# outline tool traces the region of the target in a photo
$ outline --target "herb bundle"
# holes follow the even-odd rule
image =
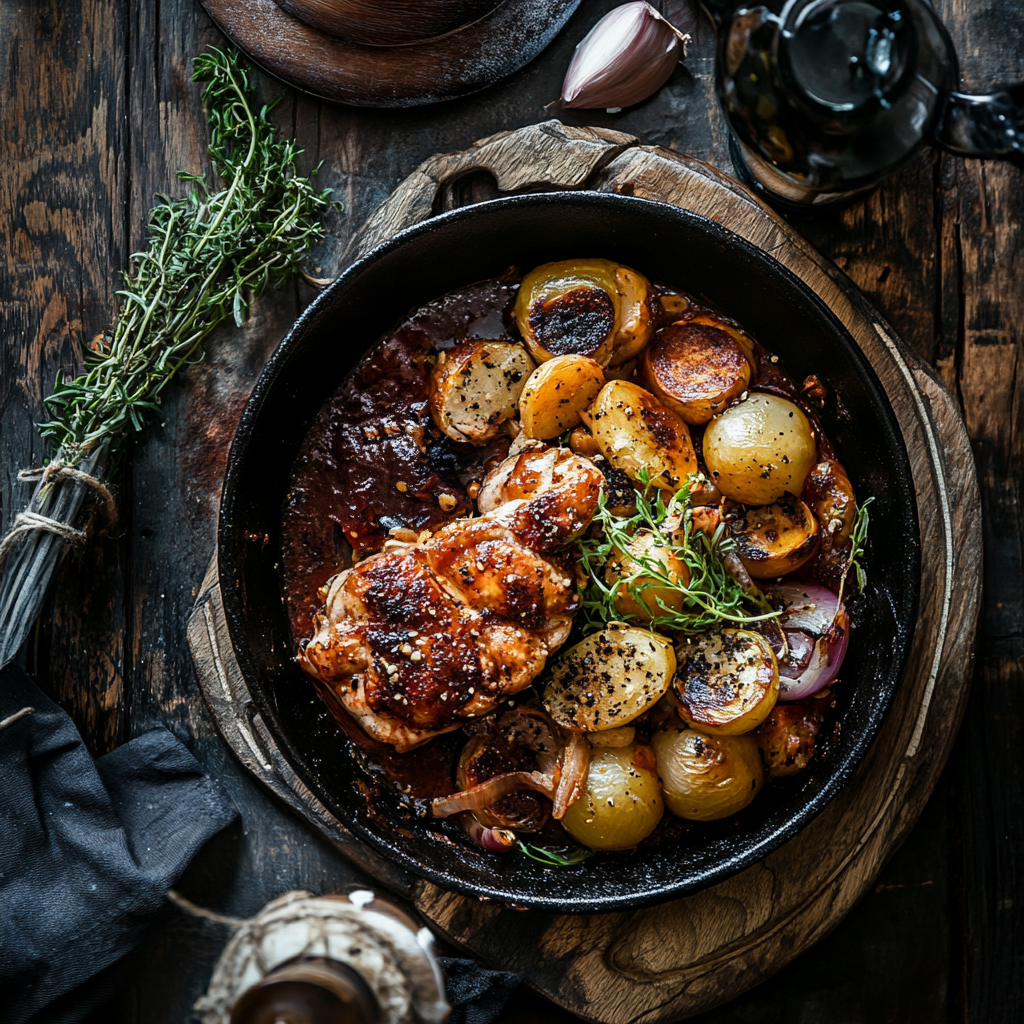
[[[52,395],[45,401],[53,418],[39,428],[52,447],[47,469],[22,476],[41,480],[31,501],[0,546],[0,667],[13,657],[38,613],[47,586],[66,544],[85,538],[75,526],[88,486],[109,496],[101,482],[110,477],[125,440],[143,427],[159,406],[164,389],[180,371],[202,359],[205,337],[228,316],[239,326],[247,320],[250,298],[297,275],[308,247],[322,238],[321,216],[330,205],[330,189],[320,190],[294,172],[299,151],[292,142],[279,139],[266,107],[256,110],[250,74],[237,51],[211,50],[195,59],[194,79],[204,85],[202,96],[209,115],[211,160],[225,187],[213,191],[201,175],[179,173],[180,178],[193,184],[189,196],[174,201],[163,195],[150,215],[148,248],[132,256],[116,324],[85,353],[83,373],[69,380],[58,374]]]
[[[752,594],[727,570],[722,558],[736,548],[720,522],[711,535],[695,528],[688,481],[665,504],[662,490],[649,486],[649,480],[640,478],[645,490],[637,492],[635,515],[618,516],[608,508],[606,495],[602,493],[594,523],[597,529],[579,543],[580,563],[587,574],[581,613],[586,632],[601,628],[609,622],[635,618],[616,609],[616,600],[624,591],[645,611],[651,630],[695,635],[725,624],[746,624],[776,619],[780,616],[760,594]],[[669,569],[661,557],[630,547],[638,533],[650,533],[655,545],[684,563],[691,579],[687,583]],[[604,576],[610,557],[617,555],[635,568],[609,583]],[[661,595],[667,590],[683,594],[682,610],[670,606]]]

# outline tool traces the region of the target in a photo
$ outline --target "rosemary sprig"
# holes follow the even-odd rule
[[[581,863],[594,855],[594,851],[583,848],[576,849],[563,853],[526,843],[521,840],[517,840],[516,848],[523,854],[531,859],[548,867],[568,867]]]
[[[116,449],[128,435],[141,429],[160,404],[163,390],[180,370],[201,360],[203,339],[229,315],[240,327],[248,317],[250,296],[259,295],[268,285],[276,287],[297,273],[307,248],[323,237],[320,216],[329,204],[330,189],[317,191],[308,179],[294,174],[299,151],[291,141],[278,139],[267,107],[254,111],[251,77],[238,52],[213,49],[195,59],[194,80],[206,84],[202,94],[210,122],[210,156],[226,187],[212,192],[202,176],[180,172],[178,177],[195,185],[187,197],[174,201],[163,195],[150,216],[148,249],[133,255],[134,270],[126,274],[116,326],[84,354],[85,372],[70,380],[58,374],[52,395],[45,401],[54,418],[39,428],[63,462],[73,466],[104,441]]]
[[[652,630],[695,635],[725,624],[748,624],[778,618],[781,613],[746,593],[724,566],[721,556],[735,549],[732,540],[724,535],[724,524],[719,523],[711,537],[694,527],[689,480],[665,504],[662,490],[652,486],[642,473],[639,479],[645,490],[637,493],[636,514],[630,517],[617,516],[608,509],[606,496],[602,493],[594,521],[597,535],[588,536],[578,543],[580,562],[587,576],[580,609],[584,627],[589,631],[600,628],[612,621],[630,621],[636,617],[615,609],[616,598],[624,589],[647,614]],[[686,565],[691,579],[685,584],[674,574],[670,574],[660,560],[645,553],[630,552],[629,545],[641,530],[652,534],[656,546],[666,549]],[[635,562],[638,568],[610,584],[605,581],[605,567],[615,552]],[[669,606],[657,592],[669,589],[684,595],[682,611]]]

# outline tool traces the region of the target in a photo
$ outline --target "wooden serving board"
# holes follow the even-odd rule
[[[860,767],[828,807],[792,840],[746,871],[697,894],[632,912],[580,915],[516,911],[442,891],[386,862],[352,837],[295,776],[252,706],[233,656],[212,564],[189,625],[189,639],[203,691],[225,740],[255,775],[382,883],[404,894],[443,937],[495,966],[522,973],[529,985],[576,1015],[611,1024],[672,1021],[712,1008],[762,981],[830,931],[864,893],[919,817],[947,757],[966,703],[981,589],[982,545],[979,495],[968,437],[954,400],[935,376],[916,360],[845,276],[740,184],[714,168],[666,149],[642,146],[632,136],[596,129],[569,128],[553,121],[485,139],[468,150],[432,157],[409,177],[368,221],[345,256],[354,258],[401,229],[446,209],[512,192],[582,188],[620,192],[679,205],[722,224],[772,255],[815,291],[846,326],[880,377],[906,442],[917,493],[923,572],[918,619],[906,674],[878,737]]]

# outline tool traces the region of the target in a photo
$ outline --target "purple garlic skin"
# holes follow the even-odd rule
[[[686,53],[685,47],[690,37],[679,32],[645,0],[634,0],[612,10],[599,21],[577,47],[566,74],[559,103],[562,108],[619,110],[646,99],[663,86]]]

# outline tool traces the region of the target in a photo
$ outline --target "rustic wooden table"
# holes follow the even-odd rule
[[[919,356],[935,365],[962,405],[975,448],[985,514],[986,584],[980,643],[968,713],[946,771],[921,821],[866,898],[828,938],[762,986],[705,1016],[702,1021],[996,1022],[1024,1020],[1024,897],[1016,853],[1024,840],[1021,733],[1024,728],[1024,521],[1019,506],[1024,453],[1024,173],[1002,164],[961,161],[927,151],[896,177],[852,206],[794,223],[849,274]],[[189,58],[220,37],[194,0],[37,2],[0,1],[0,45],[5,67],[0,119],[0,491],[4,527],[26,498],[16,471],[41,459],[35,427],[57,368],[75,367],[83,344],[111,322],[119,273],[142,240],[153,193],[179,191],[175,171],[205,167],[206,122],[189,75]],[[244,916],[291,887],[325,892],[360,880],[354,868],[259,789],[220,742],[199,695],[184,640],[185,621],[213,548],[218,490],[234,425],[258,370],[313,292],[303,284],[260,301],[245,331],[223,330],[212,342],[208,359],[167,396],[158,423],[139,439],[119,483],[121,527],[68,561],[25,661],[48,679],[97,754],[161,722],[170,726],[224,784],[242,812],[242,824],[204,850],[180,886],[195,901]],[[545,119],[576,41],[616,0],[585,0],[565,30],[540,58],[510,80],[468,100],[406,112],[348,110],[287,93],[277,112],[281,129],[299,138],[307,167],[323,160],[321,179],[344,204],[313,264],[330,276],[349,237],[390,190],[423,159],[498,131]],[[95,1020],[168,1024],[186,1021],[226,937],[217,927],[171,914],[136,964],[135,983]],[[624,114],[575,113],[564,119],[621,129],[728,169],[727,137],[712,91],[712,38],[702,27],[686,64],[659,95]],[[937,5],[960,51],[967,88],[1024,77],[1024,2],[981,5],[942,0]],[[502,1017],[504,1021],[571,1019],[524,991]],[[276,82],[260,82],[267,97],[282,91]],[[661,4],[670,16],[684,0]]]

